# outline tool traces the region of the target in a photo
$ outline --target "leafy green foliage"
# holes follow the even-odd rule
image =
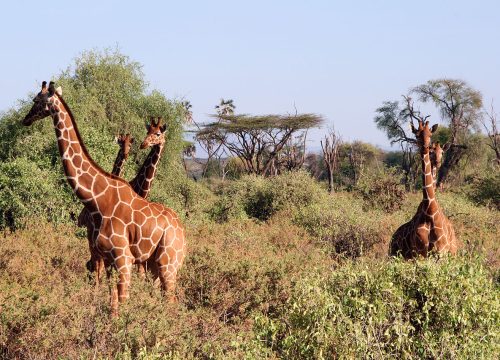
[[[26,220],[35,216],[56,223],[70,220],[72,215],[74,216],[78,208],[72,204],[74,204],[72,193],[65,187],[61,192],[61,186],[64,179],[59,178],[53,173],[49,171],[41,169],[34,163],[24,158],[18,158],[10,162],[0,163],[0,228],[8,227],[15,229],[23,225]]]
[[[161,116],[168,125],[165,148],[159,171],[170,175],[154,182],[154,187],[166,189],[172,188],[185,179],[184,171],[179,165],[183,143],[182,136],[183,132],[184,110],[180,102],[167,99],[164,94],[154,90],[149,93],[140,65],[117,51],[106,50],[102,52],[91,51],[83,53],[74,64],[55,79],[56,83],[63,87],[63,97],[70,107],[76,120],[83,140],[91,156],[103,169],[110,171],[118,149],[113,139],[119,133],[129,132],[136,140],[131,159],[125,164],[125,179],[134,178],[148,151],[139,152],[137,148],[145,135],[145,121],[151,116]],[[23,187],[23,196],[17,196],[14,182],[7,183],[4,177],[1,186],[10,188],[12,195],[2,194],[3,198],[11,196],[18,199],[10,201],[9,216],[34,216],[39,210],[52,206],[47,204],[59,204],[61,211],[60,221],[69,221],[67,214],[71,213],[78,202],[67,195],[71,192],[66,181],[53,180],[63,178],[60,159],[51,119],[47,119],[37,122],[32,127],[23,127],[20,122],[30,105],[28,101],[22,101],[19,106],[4,113],[0,118],[0,162],[14,162],[15,166],[22,166],[18,159],[22,158],[30,162],[32,167],[28,173],[26,169],[27,164],[15,175],[18,182],[33,185]],[[169,206],[175,207],[177,211],[184,212],[183,203],[174,198],[168,198],[164,195],[161,199]],[[21,211],[21,202],[31,198],[32,204]],[[49,197],[43,195],[44,187],[51,193]],[[58,200],[47,202],[47,198]],[[6,226],[4,219],[0,226]],[[13,203],[18,203],[15,211]],[[43,185],[35,186],[38,182]]]
[[[298,225],[305,228],[328,252],[331,256],[352,257],[358,257],[366,254],[372,249],[375,244],[384,242],[387,235],[386,230],[380,226],[383,221],[379,218],[383,216],[378,212],[372,212],[367,216],[365,211],[363,202],[351,196],[347,196],[344,194],[338,193],[333,196],[322,199],[322,201],[311,203],[309,205],[298,208],[293,217],[293,222]]]
[[[480,260],[476,258],[459,257],[413,262],[393,261],[389,262],[367,261],[345,264],[326,276],[316,273],[304,279],[298,284],[286,306],[277,315],[257,318],[256,329],[260,336],[275,353],[284,358],[318,359],[337,358],[440,358],[494,358],[499,352],[500,300],[500,289]]]
[[[361,194],[367,207],[370,208],[385,210],[387,212],[392,212],[401,208],[403,204],[406,194],[404,187],[402,184],[401,174],[398,173],[396,168],[391,168],[387,169],[382,167],[370,174],[364,174],[358,183],[356,188]]]
[[[220,198],[213,210],[213,218],[218,221],[226,221],[231,217],[240,218],[247,216],[265,221],[280,211],[285,210],[293,210],[299,207],[306,206],[314,203],[326,195],[325,190],[307,173],[303,171],[289,172],[268,179],[253,175],[246,175],[225,186],[224,185],[217,191],[220,196]]]
[[[496,171],[491,174],[487,175],[476,180],[474,184],[470,193],[470,197],[479,204],[486,205],[490,206],[500,211],[500,171]]]

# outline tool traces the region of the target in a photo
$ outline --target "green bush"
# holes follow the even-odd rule
[[[8,227],[12,229],[18,228],[24,225],[26,219],[43,218],[55,223],[70,221],[79,210],[74,201],[74,197],[64,178],[59,178],[49,170],[41,169],[34,163],[24,158],[18,158],[9,162],[0,163],[0,228]]]
[[[401,209],[403,203],[406,195],[404,187],[402,184],[401,174],[398,174],[397,169],[393,168],[387,168],[381,167],[375,171],[362,175],[356,186],[356,190],[360,193],[365,202],[366,207],[369,209],[378,209],[390,212]]]
[[[318,202],[323,198],[327,196],[325,189],[307,173],[303,171],[297,171],[295,172],[288,172],[274,177],[266,178],[254,175],[246,175],[237,180],[221,185],[217,192],[220,198],[213,210],[213,218],[219,221],[226,221],[230,218],[240,218],[246,216],[264,221],[268,220],[275,214],[280,211],[285,210],[289,211]]]
[[[479,204],[484,205],[490,206],[496,210],[500,210],[500,171],[494,171],[492,174],[482,177],[476,180],[472,186],[472,189],[469,195],[472,200]]]
[[[183,184],[185,193],[192,193],[191,189],[195,186],[187,183],[184,169],[179,165],[183,142],[183,132],[184,110],[180,102],[167,99],[165,95],[155,90],[149,91],[140,64],[117,51],[105,50],[84,52],[72,66],[55,78],[45,80],[55,80],[57,85],[62,85],[64,99],[69,105],[76,120],[83,140],[92,158],[106,171],[110,171],[118,150],[114,140],[115,135],[121,132],[129,132],[136,140],[130,157],[125,166],[124,178],[131,180],[135,176],[149,151],[138,151],[139,145],[146,134],[145,121],[151,116],[161,116],[168,125],[164,153],[153,188],[163,189],[160,198],[168,204],[173,204],[179,213],[190,212],[195,205],[189,200],[190,194],[185,194],[186,201],[179,200],[177,191],[168,191],[173,188],[179,190],[179,183]],[[10,222],[15,224],[18,216],[30,215],[43,209],[52,209],[56,203],[64,214],[48,216],[59,221],[67,221],[66,209],[81,206],[75,198],[68,198],[69,188],[61,185],[65,182],[58,149],[51,120],[47,119],[37,122],[29,127],[21,126],[21,120],[31,105],[31,101],[25,99],[20,105],[1,114],[0,119],[0,163],[12,163],[1,165],[18,169],[14,176],[19,185],[3,176],[2,185],[13,192],[1,195],[6,208],[2,207],[4,213],[9,212],[0,220],[5,222],[5,216],[14,217]],[[14,199],[29,197],[27,191],[38,186],[49,194],[33,200],[35,205],[32,210],[23,209]],[[33,162],[33,171],[29,170],[27,162]],[[68,201],[55,203],[52,199],[64,199]],[[190,209],[185,209],[186,202]]]
[[[373,211],[367,214],[363,207],[364,203],[349,193],[338,193],[323,200],[297,209],[293,218],[294,223],[304,228],[326,248],[333,255],[339,254],[343,256],[352,257],[356,257],[364,255],[376,244],[385,241],[387,236],[386,229],[381,220],[382,216],[380,212]]]
[[[380,262],[366,261],[345,264],[328,275],[316,274],[302,280],[296,287],[289,301],[277,317],[266,316],[257,318],[256,327],[260,341],[265,342],[279,357],[291,359],[366,358],[496,358],[500,350],[500,288],[479,258],[452,257],[439,260],[431,259],[425,261],[405,262],[400,261]]]

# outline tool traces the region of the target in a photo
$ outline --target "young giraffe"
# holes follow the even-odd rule
[[[402,256],[407,259],[415,257],[419,255],[426,257],[430,251],[440,253],[449,252],[453,255],[457,249],[457,242],[453,228],[451,223],[444,214],[435,197],[434,180],[430,156],[430,142],[431,134],[436,131],[438,124],[429,129],[429,122],[424,122],[420,120],[418,130],[411,124],[412,131],[416,136],[422,159],[423,199],[419,206],[415,215],[409,222],[404,224],[397,229],[392,238],[390,246],[390,255],[395,256],[401,253]]]
[[[168,294],[170,301],[175,301],[176,274],[182,264],[185,253],[184,229],[174,211],[156,203],[152,203],[137,195],[126,181],[103,171],[90,157],[82,141],[72,114],[69,108],[62,98],[60,88],[56,89],[52,81],[47,89],[45,81],[41,90],[34,100],[34,104],[22,122],[25,126],[30,126],[35,121],[52,116],[65,175],[76,195],[88,209],[97,228],[93,235],[94,248],[107,264],[113,264],[119,274],[119,280],[116,287],[111,288],[111,303],[112,315],[117,315],[119,302],[125,301],[129,295],[130,274],[133,263],[141,263],[149,260],[155,263],[163,290]]]
[[[86,264],[87,269],[91,272],[96,272],[96,285],[99,285],[101,275],[104,269],[104,261],[93,248],[92,235],[96,229],[95,228],[89,211],[84,207],[78,216],[77,225],[80,227],[87,227],[87,236],[89,243],[89,247],[91,255],[90,259]],[[125,162],[128,158],[129,153],[134,140],[130,134],[121,134],[116,137],[116,141],[120,148],[116,157],[111,174],[120,177],[122,177]]]

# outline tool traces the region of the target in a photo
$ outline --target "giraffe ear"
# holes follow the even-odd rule
[[[452,145],[448,142],[449,143],[444,144],[442,148],[444,150],[442,151],[447,151],[451,146]]]
[[[167,124],[163,124],[160,128],[160,129],[162,133],[166,131],[167,127]]]
[[[52,80],[49,84],[48,90],[49,96],[53,96],[56,90],[55,89],[55,84]]]
[[[433,133],[437,130],[438,126],[438,124],[434,124],[436,125],[433,125],[431,129],[431,133]]]

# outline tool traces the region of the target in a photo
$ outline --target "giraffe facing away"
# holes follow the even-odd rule
[[[163,289],[168,296],[169,301],[175,301],[175,290],[177,273],[183,262],[185,254],[185,240],[183,227],[174,211],[159,204],[149,202],[135,193],[129,183],[102,170],[90,157],[81,139],[74,117],[62,97],[62,91],[51,82],[47,89],[45,81],[41,90],[34,99],[34,104],[22,122],[25,126],[30,126],[36,121],[50,116],[52,117],[63,167],[66,177],[75,194],[90,212],[97,229],[94,233],[92,239],[95,249],[107,265],[113,265],[118,272],[118,284],[111,287],[111,307],[112,315],[118,315],[118,302],[124,302],[128,297],[132,264],[148,261],[155,265]]]
[[[104,269],[104,262],[103,260],[94,249],[92,239],[92,235],[96,229],[95,228],[89,211],[84,207],[78,216],[77,225],[80,227],[87,227],[87,235],[91,257],[86,266],[90,272],[96,271],[96,284],[98,285]],[[115,138],[116,142],[119,146],[119,150],[116,157],[111,174],[122,178],[125,162],[128,158],[129,153],[133,143],[134,143],[134,138],[129,134],[120,134]]]
[[[432,133],[436,131],[438,124],[429,129],[429,121],[418,120],[419,125],[417,129],[411,122],[412,131],[415,135],[422,160],[423,198],[419,205],[416,213],[411,220],[398,228],[392,237],[389,253],[393,256],[400,254],[407,259],[419,256],[427,256],[430,252],[455,254],[457,250],[457,241],[452,224],[444,214],[435,197],[435,179],[433,175],[430,152],[431,145],[430,142]]]

